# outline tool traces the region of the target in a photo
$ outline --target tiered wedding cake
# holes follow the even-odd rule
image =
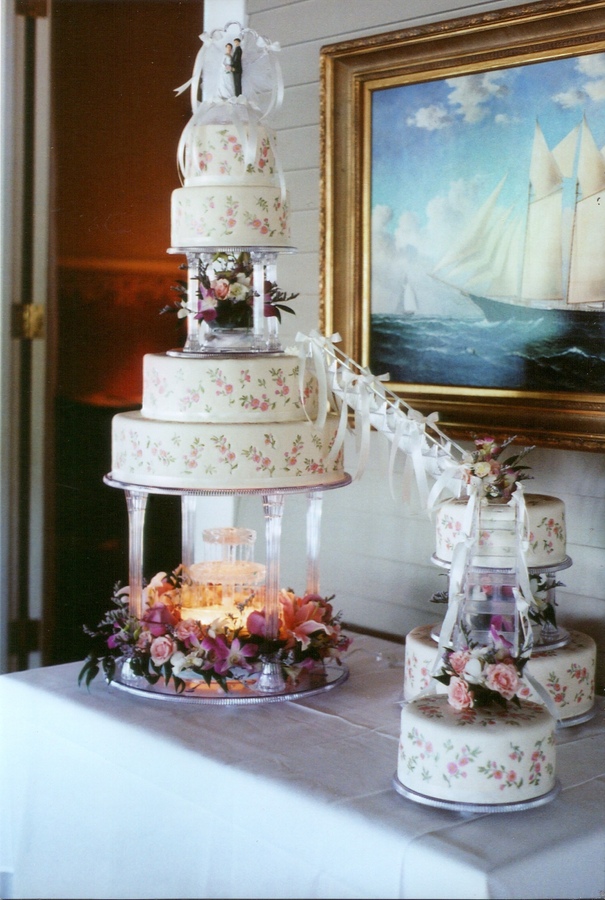
[[[178,91],[190,88],[193,114],[181,137],[177,155],[183,184],[171,197],[172,252],[187,256],[188,280],[172,310],[188,320],[185,348],[143,357],[143,409],[115,415],[112,426],[112,472],[105,481],[126,491],[130,528],[130,584],[113,598],[118,609],[108,614],[93,635],[96,644],[81,674],[88,684],[102,665],[108,678],[132,689],[202,695],[205,687],[277,697],[307,683],[317,690],[330,661],[340,663],[339,653],[348,645],[329,601],[318,596],[319,506],[323,489],[348,484],[338,432],[342,417],[329,409],[323,371],[323,391],[311,362],[296,352],[281,349],[277,323],[293,298],[277,288],[274,265],[278,252],[291,249],[288,201],[274,133],[264,119],[281,101],[282,83],[276,56],[279,48],[252,31],[234,24],[203,36],[192,79]],[[142,575],[144,510],[148,493],[175,493],[182,498],[183,560],[172,574],[158,573],[146,586]],[[262,499],[266,526],[266,566],[253,561],[253,531],[235,527],[205,529],[202,557],[197,546],[197,496],[257,492]],[[306,594],[299,596],[279,585],[279,546],[284,495],[294,490],[308,493]],[[226,47],[240,37],[243,59],[242,93],[237,96]]]
[[[520,482],[524,476],[519,457],[499,463],[501,448],[492,439],[480,439],[460,472],[469,489],[466,501],[445,503],[437,515],[437,562],[449,568],[448,610],[440,630],[433,625],[407,636],[400,744],[395,786],[412,799],[447,806],[476,807],[494,810],[545,802],[556,794],[554,707],[536,682],[532,682],[541,702],[532,702],[526,676],[534,640],[529,611],[536,612],[525,551],[531,545],[537,562],[550,558],[551,549],[560,565],[565,559],[564,506],[554,498],[536,497],[527,505]],[[535,531],[533,542],[527,522]],[[553,546],[552,531],[558,536]]]

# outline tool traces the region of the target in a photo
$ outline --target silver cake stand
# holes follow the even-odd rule
[[[110,682],[110,687],[146,699],[181,703],[215,705],[255,705],[297,700],[328,691],[344,683],[350,677],[347,665],[327,664],[322,669],[306,673],[298,682],[286,686],[280,691],[269,693],[257,690],[254,685],[234,682],[227,692],[214,682],[209,687],[203,679],[188,678],[185,690],[180,694],[160,680],[154,685],[149,684],[144,678],[135,676],[130,673],[126,661],[115,679]]]
[[[520,812],[545,805],[555,799],[560,792],[561,786],[559,779],[555,779],[555,785],[551,790],[540,796],[530,800],[499,804],[488,804],[468,803],[432,797],[412,790],[403,785],[395,773],[392,783],[398,794],[418,804],[444,809],[467,816],[479,814],[506,813]]]

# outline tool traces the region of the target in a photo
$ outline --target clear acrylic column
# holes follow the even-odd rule
[[[270,351],[276,351],[281,349],[281,345],[279,339],[279,319],[275,316],[270,316],[266,318],[267,328],[267,349]],[[278,255],[274,253],[265,255],[265,280],[274,284],[277,282],[276,261]]]
[[[266,546],[265,633],[268,641],[276,640],[279,634],[280,592],[280,548],[284,500],[284,494],[277,493],[263,496],[263,507],[265,519]],[[285,685],[280,662],[268,657],[264,662],[257,686],[258,690],[267,693],[277,693],[284,690]]]
[[[148,493],[143,491],[137,491],[130,489],[125,491],[128,512],[129,530],[129,610],[130,614],[138,619],[142,618],[144,612],[143,605],[143,567],[144,523]]]
[[[308,494],[307,501],[307,519],[306,523],[307,531],[307,573],[306,594],[319,594],[319,565],[320,531],[323,495],[322,491],[313,491]]]
[[[253,304],[253,345],[255,350],[261,350],[266,349],[264,313],[264,283],[265,279],[264,260],[264,254],[259,251],[251,251],[250,256],[253,266],[253,289],[254,293]]]
[[[184,494],[181,499],[182,555],[182,563],[184,567],[189,568],[195,561],[196,518],[198,497],[193,494]]]
[[[198,253],[190,252],[187,255],[187,267],[188,271],[187,290],[187,308],[192,311],[187,315],[187,337],[183,350],[191,352],[196,352],[200,351],[201,347],[200,335],[202,324],[194,315],[198,312],[199,298],[199,279],[200,257]]]

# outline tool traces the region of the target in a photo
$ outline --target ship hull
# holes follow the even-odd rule
[[[482,311],[486,319],[491,322],[500,322],[512,319],[534,323],[541,319],[559,322],[563,325],[571,326],[575,323],[591,321],[605,323],[604,311],[597,309],[578,309],[567,307],[542,308],[526,306],[475,295],[468,294],[469,299]]]

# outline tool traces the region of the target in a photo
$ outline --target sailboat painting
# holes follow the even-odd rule
[[[372,102],[372,182],[370,367],[397,382],[543,391],[601,393],[605,390],[605,54],[595,54],[374,91]]]

